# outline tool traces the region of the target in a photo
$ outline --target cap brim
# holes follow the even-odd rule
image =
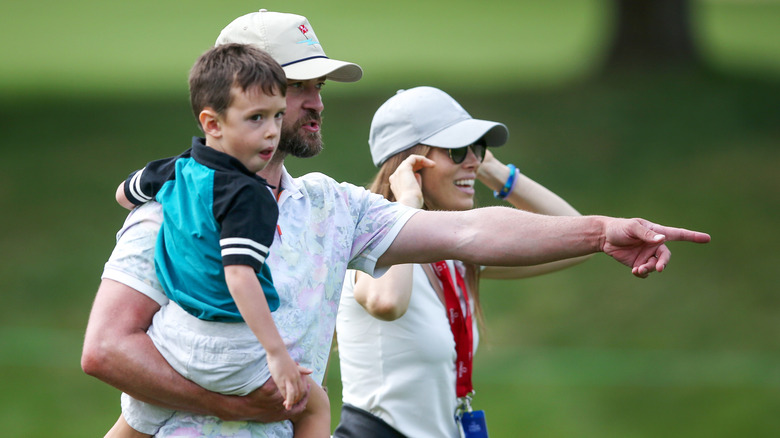
[[[484,137],[487,146],[492,147],[497,147],[506,143],[509,135],[507,127],[501,123],[475,119],[466,119],[452,125],[421,141],[420,143],[431,146],[450,149],[457,148],[470,145]]]
[[[340,82],[355,82],[361,79],[363,73],[361,67],[356,64],[327,58],[315,58],[294,63],[283,67],[288,80],[309,80],[324,77],[328,80]]]

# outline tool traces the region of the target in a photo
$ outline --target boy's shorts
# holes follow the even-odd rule
[[[267,364],[265,351],[246,323],[226,323],[201,320],[189,314],[174,302],[169,302],[156,313],[148,334],[160,353],[179,374],[210,391],[233,395],[245,395],[262,386],[271,376]],[[144,403],[122,393],[122,410],[124,418],[130,426],[142,433],[154,434],[175,411]]]

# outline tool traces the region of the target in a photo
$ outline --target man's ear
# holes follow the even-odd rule
[[[212,137],[217,138],[221,138],[221,121],[218,114],[211,107],[205,107],[199,114],[198,120],[204,133]]]

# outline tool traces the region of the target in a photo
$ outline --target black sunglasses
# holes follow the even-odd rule
[[[469,147],[470,147],[480,163],[483,161],[486,153],[487,147],[485,144],[480,142],[471,145],[453,149],[448,149],[449,156],[455,164],[459,164],[463,162],[467,156]]]

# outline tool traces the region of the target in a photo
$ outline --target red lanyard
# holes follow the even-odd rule
[[[462,292],[465,303],[465,317],[463,314],[461,302],[452,279],[452,275],[445,261],[440,261],[432,264],[434,271],[442,284],[448,318],[455,342],[456,354],[456,397],[464,397],[472,392],[473,331],[472,318],[468,295],[464,280],[456,268],[455,271],[457,282]]]

